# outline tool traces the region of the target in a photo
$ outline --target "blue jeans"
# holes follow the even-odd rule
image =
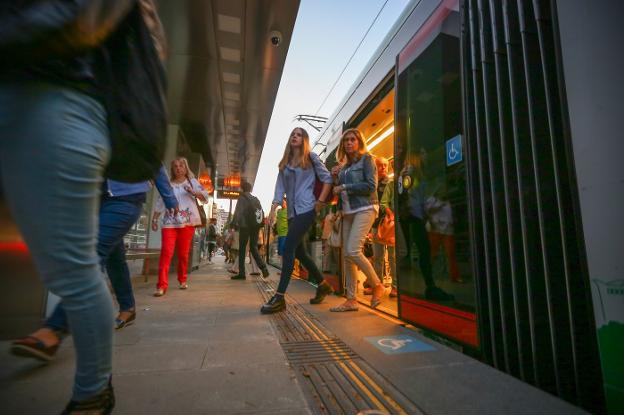
[[[286,239],[286,236],[278,236],[277,247],[277,251],[278,255],[283,256]]]
[[[76,355],[76,371],[72,399],[82,400],[95,395],[106,387],[111,374],[112,363],[113,307],[110,294],[103,278],[96,249],[98,218],[98,206],[103,172],[110,156],[110,147],[105,109],[98,101],[82,93],[60,86],[34,82],[30,83],[0,83],[0,173],[7,203],[29,249],[41,279],[46,288],[61,298],[72,332]]]
[[[141,213],[143,203],[145,199],[145,193],[119,197],[103,196],[100,204],[98,241],[97,250],[102,266],[105,266],[121,311],[134,309],[135,305],[129,270],[126,261],[123,237],[138,219]],[[68,331],[67,319],[61,302],[56,307],[44,326],[59,331]]]
[[[277,291],[277,293],[284,294],[290,281],[294,265],[295,256],[308,271],[309,280],[316,283],[322,283],[323,277],[315,263],[310,257],[305,249],[303,240],[308,230],[314,224],[316,217],[315,209],[310,211],[296,216],[288,220],[288,232],[284,246],[281,275]]]

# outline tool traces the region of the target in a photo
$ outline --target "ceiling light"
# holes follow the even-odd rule
[[[241,58],[241,56],[240,49],[237,49],[229,48],[221,46],[220,49],[221,57],[223,60],[235,62],[240,62]]]
[[[222,31],[240,34],[241,32],[241,22],[240,18],[221,14],[218,14],[218,29]]]
[[[394,125],[392,124],[376,138],[371,142],[367,145],[369,151],[373,149],[375,147],[394,132]]]

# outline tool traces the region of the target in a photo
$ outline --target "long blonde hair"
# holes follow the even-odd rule
[[[171,162],[170,167],[170,171],[171,179],[175,179],[174,164],[175,162],[180,161],[183,163],[186,169],[186,178],[190,180],[191,179],[195,177],[193,173],[189,167],[188,160],[184,157],[177,157]]]
[[[359,129],[351,128],[344,131],[340,140],[340,143],[336,153],[336,158],[340,165],[346,165],[349,161],[346,152],[344,148],[344,139],[347,134],[353,134],[357,139],[359,143],[359,150],[358,148],[359,155],[356,160],[353,160],[353,162],[359,160],[359,158],[368,153],[368,149],[364,137],[362,133]]]
[[[293,131],[299,129],[302,135],[302,148],[299,157],[295,164],[303,169],[308,169],[311,164],[310,155],[309,157],[311,151],[309,141],[309,136],[306,130],[300,127],[296,127]],[[286,166],[286,165],[290,163],[293,156],[292,153],[290,141],[290,135],[284,151],[284,154],[278,166],[279,170],[283,170]]]

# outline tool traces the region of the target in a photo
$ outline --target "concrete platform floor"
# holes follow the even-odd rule
[[[244,281],[231,281],[220,256],[214,265],[205,265],[190,275],[188,290],[179,290],[172,274],[170,291],[162,298],[153,298],[154,278],[147,284],[136,278],[135,287],[138,314],[135,324],[116,332],[114,352],[114,384],[117,400],[115,414],[309,414],[319,413],[312,400],[308,402],[294,370],[288,363],[270,319],[260,314],[261,297],[253,276]],[[310,306],[307,301],[315,290],[303,281],[293,280],[288,293],[427,414],[581,414],[581,410],[492,368],[422,336],[417,330],[409,329],[362,308],[356,313],[329,313],[328,308],[341,302],[340,298],[331,295],[322,305]],[[55,360],[46,366],[33,360],[14,357],[8,353],[10,342],[0,342],[0,414],[36,414],[59,413],[68,400],[74,369],[73,348],[69,338],[61,347]],[[395,354],[385,354],[366,337],[408,335],[429,346],[434,350]],[[277,272],[273,268],[271,279],[277,280]]]

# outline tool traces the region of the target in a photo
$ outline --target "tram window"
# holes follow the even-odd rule
[[[399,228],[397,239],[397,260],[400,292],[405,295],[468,311],[474,311],[475,301],[474,277],[472,273],[469,239],[465,161],[460,157],[462,134],[462,118],[459,37],[441,32],[399,76],[397,107],[397,152],[395,159],[397,190],[395,198]],[[450,160],[446,150],[449,143],[454,151]]]

